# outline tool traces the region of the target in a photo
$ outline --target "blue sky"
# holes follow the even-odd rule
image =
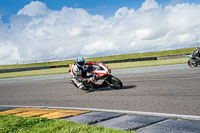
[[[126,7],[131,8],[138,9],[145,0],[37,0],[46,3],[47,7],[50,9],[55,10],[59,10],[64,6],[76,8],[81,8],[85,9],[89,13],[94,15],[95,14],[103,15],[106,19],[107,18],[114,15],[115,12],[121,7]],[[9,21],[9,17],[16,13],[26,5],[30,3],[30,2],[34,0],[0,0],[0,15],[2,15],[2,18],[3,22],[7,23]],[[168,4],[173,4],[185,2],[196,3],[200,3],[200,1],[198,0],[156,0],[160,5],[164,6]]]
[[[112,55],[165,50],[185,48],[197,46],[196,44],[200,44],[200,0],[42,0],[38,1],[24,0],[0,0],[0,64],[13,64],[23,62],[27,63],[37,61],[57,60],[74,58],[78,56],[90,57],[99,56],[105,56]]]

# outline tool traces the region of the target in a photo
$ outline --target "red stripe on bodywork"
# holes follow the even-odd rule
[[[98,65],[96,63],[92,62],[88,62],[84,65]]]
[[[74,65],[72,68],[72,74],[75,75],[74,70]]]

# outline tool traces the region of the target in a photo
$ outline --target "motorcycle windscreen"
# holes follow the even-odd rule
[[[191,58],[192,58],[192,55],[186,55]]]

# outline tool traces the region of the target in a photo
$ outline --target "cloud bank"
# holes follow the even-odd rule
[[[58,59],[66,59],[81,56],[88,57],[130,53],[150,51],[172,49],[190,47],[195,43],[200,42],[200,4],[184,3],[164,6],[160,5],[154,0],[146,0],[139,9],[129,9],[126,7],[119,8],[114,15],[106,19],[100,15],[91,15],[86,10],[78,8],[70,8],[65,6],[60,10],[52,10],[47,8],[46,4],[38,1],[33,1],[19,10],[17,14],[12,16],[8,25],[2,22],[0,16],[0,64],[13,64],[24,61],[25,62]]]

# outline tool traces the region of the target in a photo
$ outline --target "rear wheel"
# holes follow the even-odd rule
[[[112,85],[111,88],[117,89],[121,89],[123,86],[122,82],[117,78],[113,76],[112,76],[110,80]]]
[[[188,60],[188,65],[193,68],[196,67],[197,67],[197,65],[195,61],[191,59]]]

